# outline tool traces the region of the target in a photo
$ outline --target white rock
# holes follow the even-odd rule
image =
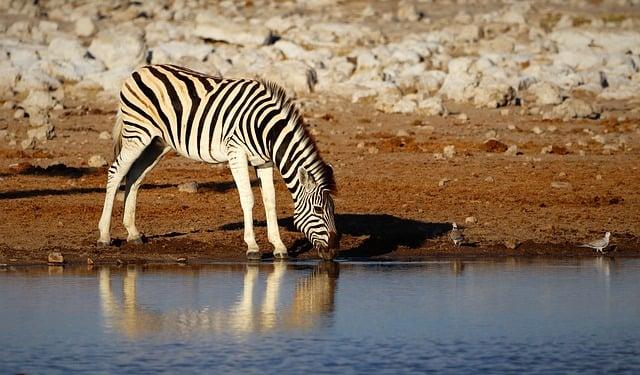
[[[456,40],[464,42],[475,42],[482,38],[484,34],[483,35],[483,30],[480,26],[473,24],[461,26],[454,29],[457,31]]]
[[[293,92],[297,94],[312,92],[317,82],[317,76],[315,70],[303,62],[295,60],[288,60],[269,65],[266,69],[263,70],[259,73],[265,78],[274,81],[281,85],[289,92]]]
[[[111,140],[112,138],[111,133],[107,131],[102,131],[101,133],[100,131],[99,138],[101,140]]]
[[[90,17],[79,17],[75,22],[74,29],[77,36],[83,37],[87,37],[91,36],[96,32],[96,28],[94,23]]]
[[[418,109],[424,114],[428,116],[435,116],[444,115],[449,113],[443,104],[441,97],[431,97],[425,99],[418,102]]]
[[[197,193],[199,187],[197,183],[195,182],[189,182],[187,183],[179,184],[177,189],[181,192],[190,193]]]
[[[76,39],[72,39],[65,37],[55,37],[50,43],[47,49],[47,58],[51,60],[54,59],[58,59],[70,61],[80,60],[84,58],[87,52],[87,48],[83,47],[80,41]]]
[[[477,219],[475,216],[470,216],[466,218],[465,219],[465,224],[473,224],[477,223],[478,220]]]
[[[20,78],[15,85],[14,89],[18,92],[46,91],[59,89],[61,82],[47,74],[37,63],[36,66],[33,66],[26,71],[20,74]]]
[[[417,105],[415,101],[407,98],[402,98],[402,99],[398,101],[393,105],[391,109],[391,113],[412,113],[416,111],[417,107]]]
[[[174,63],[185,57],[192,57],[202,62],[206,58],[208,54],[212,52],[213,48],[207,44],[201,43],[191,43],[179,41],[172,41],[168,42],[162,43],[152,49],[152,64],[165,62]]]
[[[273,35],[268,28],[257,24],[246,24],[230,21],[229,19],[221,17],[210,18],[198,17],[196,27],[191,31],[192,35],[205,39],[220,41],[246,46],[256,46],[265,45],[271,43],[273,39]]]
[[[560,90],[556,85],[549,82],[541,82],[533,84],[527,90],[536,96],[536,105],[553,105],[557,104],[562,103],[562,98]]]
[[[35,128],[29,129],[27,133],[27,138],[33,138],[41,142],[55,138],[55,131],[53,126],[49,124]]]
[[[439,93],[446,96],[450,99],[457,101],[465,101],[473,97],[473,89],[477,86],[478,82],[477,81],[478,75],[469,71],[469,69],[474,59],[467,57],[453,59],[449,62],[448,67],[449,72],[445,78]]]
[[[414,4],[407,2],[403,1],[398,4],[397,19],[401,21],[405,21],[414,22],[419,20],[422,18],[422,14],[416,9]]]
[[[474,89],[473,103],[479,107],[498,108],[510,104],[515,97],[515,91],[513,87],[507,84],[498,82],[484,83],[482,81],[479,86]]]
[[[143,32],[135,27],[129,26],[127,27],[114,27],[100,31],[94,38],[91,43],[88,50],[95,58],[99,60],[109,69],[123,69],[132,70],[144,61],[146,53],[146,48],[143,37]]]
[[[103,156],[98,154],[95,154],[90,157],[87,162],[89,166],[90,167],[95,168],[99,168],[107,165],[108,163],[107,162]]]
[[[513,156],[522,154],[517,145],[512,145],[503,153],[506,155],[508,155]]]
[[[452,158],[454,157],[456,153],[455,150],[455,146],[451,145],[447,145],[449,146],[445,146],[443,150],[443,155],[447,158]]]
[[[592,108],[592,106],[580,99],[570,98],[563,103],[553,108],[553,114],[558,118],[599,118],[599,113]]]

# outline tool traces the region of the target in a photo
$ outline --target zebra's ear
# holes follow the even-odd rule
[[[298,177],[300,182],[306,191],[309,192],[314,190],[316,186],[316,182],[312,175],[303,167],[299,167],[298,170]]]

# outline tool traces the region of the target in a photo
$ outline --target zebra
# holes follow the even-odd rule
[[[254,234],[253,221],[254,197],[251,188],[249,165],[253,166],[260,181],[262,198],[265,209],[268,239],[274,248],[273,258],[287,258],[287,249],[280,237],[276,213],[273,168],[277,168],[293,198],[294,206],[294,226],[303,233],[322,259],[332,259],[337,255],[338,237],[335,225],[333,195],[337,191],[332,167],[324,162],[313,140],[306,130],[299,110],[278,84],[262,79],[234,79],[211,76],[175,65],[161,64],[143,66],[134,71],[124,82],[119,97],[119,107],[113,132],[115,158],[108,171],[105,201],[99,224],[98,246],[110,246],[110,226],[114,198],[123,178],[125,179],[125,203],[123,223],[128,233],[127,242],[142,243],[142,236],[135,224],[135,215],[137,191],[144,177],[159,161],[163,155],[172,150],[185,157],[208,163],[228,163],[239,194],[244,222],[244,240],[247,246],[246,257],[251,260],[261,259],[261,254]]]

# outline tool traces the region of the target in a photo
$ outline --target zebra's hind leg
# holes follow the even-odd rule
[[[100,235],[97,243],[100,246],[106,246],[110,245],[110,231],[111,217],[115,196],[122,179],[129,171],[132,165],[144,150],[147,146],[138,142],[123,142],[123,146],[119,154],[115,159],[108,171],[106,191],[104,205],[99,225],[99,231]]]
[[[246,254],[247,258],[251,260],[259,260],[261,256],[255,237],[253,226],[253,217],[252,212],[254,204],[254,198],[251,186],[248,165],[247,155],[241,150],[229,152],[229,165],[240,196],[240,201],[244,218],[244,239],[248,247]]]
[[[280,237],[278,223],[276,208],[276,200],[273,176],[273,165],[269,163],[264,165],[256,167],[256,172],[261,183],[261,193],[266,216],[267,228],[269,242],[274,246],[274,250],[273,254],[276,259],[283,259],[287,258],[287,249]]]
[[[156,137],[151,143],[134,162],[126,177],[125,200],[125,205],[123,219],[123,224],[128,233],[127,242],[132,243],[142,243],[142,237],[135,224],[135,215],[138,189],[147,173],[157,165],[163,155],[167,153],[170,149],[166,144]]]

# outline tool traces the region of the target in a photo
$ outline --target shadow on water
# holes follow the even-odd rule
[[[419,248],[426,240],[435,238],[444,234],[451,230],[451,224],[445,223],[432,223],[403,218],[386,214],[337,214],[335,218],[337,228],[340,234],[358,237],[368,236],[354,248],[342,248],[339,255],[342,258],[359,258],[383,255],[391,252],[400,247]],[[298,239],[289,249],[290,256],[294,257],[312,250],[311,244],[305,239]],[[279,224],[290,231],[296,231],[292,217],[279,219]],[[238,230],[243,228],[243,222],[236,222],[223,225],[218,229],[227,230]],[[254,221],[254,226],[265,227],[266,221]]]

